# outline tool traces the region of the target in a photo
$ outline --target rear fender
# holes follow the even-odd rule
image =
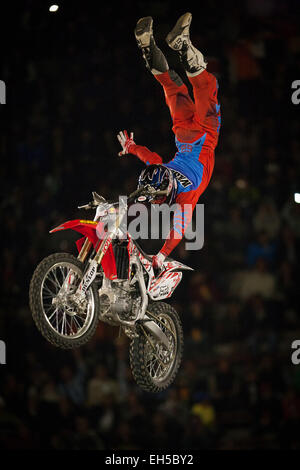
[[[171,261],[166,260],[163,265],[165,271],[169,271],[167,272],[174,271],[178,271],[189,270],[193,271],[194,269],[182,263],[175,260],[171,260]]]

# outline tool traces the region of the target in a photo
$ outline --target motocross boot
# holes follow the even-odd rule
[[[134,32],[138,46],[142,51],[143,57],[146,63],[146,67],[154,74],[158,74],[163,73],[169,70],[169,66],[165,57],[161,50],[156,45],[153,35],[153,21],[152,17],[144,17],[139,19]]]
[[[188,75],[190,76],[197,75],[206,69],[207,64],[204,60],[202,53],[192,45],[189,31],[192,18],[192,13],[186,13],[180,17],[173,28],[166,37],[166,41],[170,48],[171,48],[179,53],[180,60]]]

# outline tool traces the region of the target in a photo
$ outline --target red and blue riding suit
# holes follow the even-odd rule
[[[131,144],[129,152],[137,156],[146,164],[162,164],[172,170],[177,182],[177,191],[175,201],[179,208],[174,215],[173,227],[161,250],[164,255],[168,256],[181,240],[185,230],[191,220],[193,211],[200,196],[206,188],[211,178],[214,167],[215,156],[214,152],[217,145],[221,123],[220,106],[218,100],[218,83],[215,76],[203,69],[200,74],[188,77],[192,85],[194,97],[193,101],[185,84],[174,79],[169,71],[154,76],[163,87],[166,101],[169,108],[173,123],[172,129],[175,135],[175,140],[178,151],[169,163],[163,163],[162,158],[156,153],[143,146]]]

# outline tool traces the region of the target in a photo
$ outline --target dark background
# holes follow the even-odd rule
[[[0,446],[12,449],[258,449],[299,449],[300,367],[291,363],[291,342],[300,338],[298,286],[299,268],[300,206],[294,202],[294,192],[299,191],[300,148],[299,107],[291,103],[291,83],[300,78],[299,2],[285,0],[209,1],[175,7],[173,1],[147,2],[61,2],[57,13],[48,13],[50,2],[24,1],[12,5],[10,11],[1,9],[1,25],[8,28],[3,31],[0,78],[7,83],[7,105],[0,105],[1,125],[1,289],[0,338],[7,344],[7,365],[0,365]],[[118,158],[120,148],[116,136],[121,128],[135,132],[135,141],[161,154],[165,162],[174,156],[175,148],[170,119],[160,86],[145,68],[133,34],[137,18],[153,15],[155,36],[170,63],[188,84],[177,58],[166,46],[164,38],[179,16],[186,11],[193,12],[191,35],[193,42],[209,60],[209,69],[219,77],[222,124],[213,177],[200,202],[205,203],[205,246],[199,252],[186,252],[183,241],[173,253],[174,257],[194,267],[195,272],[186,274],[171,302],[179,311],[184,326],[185,348],[182,366],[174,384],[164,393],[153,395],[142,392],[133,381],[129,367],[127,337],[118,337],[118,330],[101,323],[93,341],[73,353],[56,349],[42,338],[33,323],[28,305],[28,286],[34,268],[44,256],[57,251],[75,252],[76,234],[66,232],[50,236],[48,231],[63,221],[79,217],[77,205],[89,201],[92,189],[110,198],[133,190],[143,165],[136,157]],[[150,252],[162,246],[144,242],[143,247]]]

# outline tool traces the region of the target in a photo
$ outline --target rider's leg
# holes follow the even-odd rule
[[[203,72],[206,68],[207,64],[204,59],[203,54],[199,50],[195,48],[191,42],[189,30],[192,18],[192,13],[186,13],[180,17],[174,27],[171,31],[166,37],[166,41],[170,48],[178,52],[181,61],[189,77],[193,76],[198,75]]]
[[[150,70],[157,80],[163,87],[164,92],[167,105],[168,105],[173,122],[173,131],[181,141],[183,137],[189,141],[194,139],[195,131],[190,129],[195,112],[195,105],[189,94],[188,89],[179,76],[175,71],[169,69],[168,63],[163,53],[156,45],[153,35],[153,21],[151,17],[140,18],[137,24],[135,31],[135,36],[139,47],[142,51],[143,57],[146,63],[146,67]]]
[[[216,77],[210,73],[206,71],[197,75],[191,76],[189,78],[193,88],[196,110],[195,116],[195,120],[202,125],[207,118],[208,111],[211,110],[211,118],[208,118],[210,122],[213,116],[216,121],[215,126],[218,127],[217,117],[215,115],[218,105],[218,97],[217,99],[218,87]]]
[[[189,94],[188,89],[179,76],[175,71],[169,70],[168,72],[155,75],[156,80],[162,85],[164,92],[166,103],[169,108],[174,127],[179,127],[177,126],[185,127],[186,121],[192,121],[195,111],[195,105]]]
[[[147,67],[154,75],[163,73],[168,71],[169,67],[166,59],[163,53],[157,46],[154,39],[153,32],[153,21],[152,17],[145,17],[138,20],[134,33],[137,41],[138,46],[141,50]]]
[[[217,82],[215,77],[206,71],[207,64],[205,61],[202,53],[192,45],[189,34],[189,30],[191,22],[192,16],[189,12],[180,17],[173,29],[166,37],[166,41],[171,48],[179,53],[180,60],[193,87],[196,111],[195,120],[202,124],[210,106],[218,103],[217,98]]]

